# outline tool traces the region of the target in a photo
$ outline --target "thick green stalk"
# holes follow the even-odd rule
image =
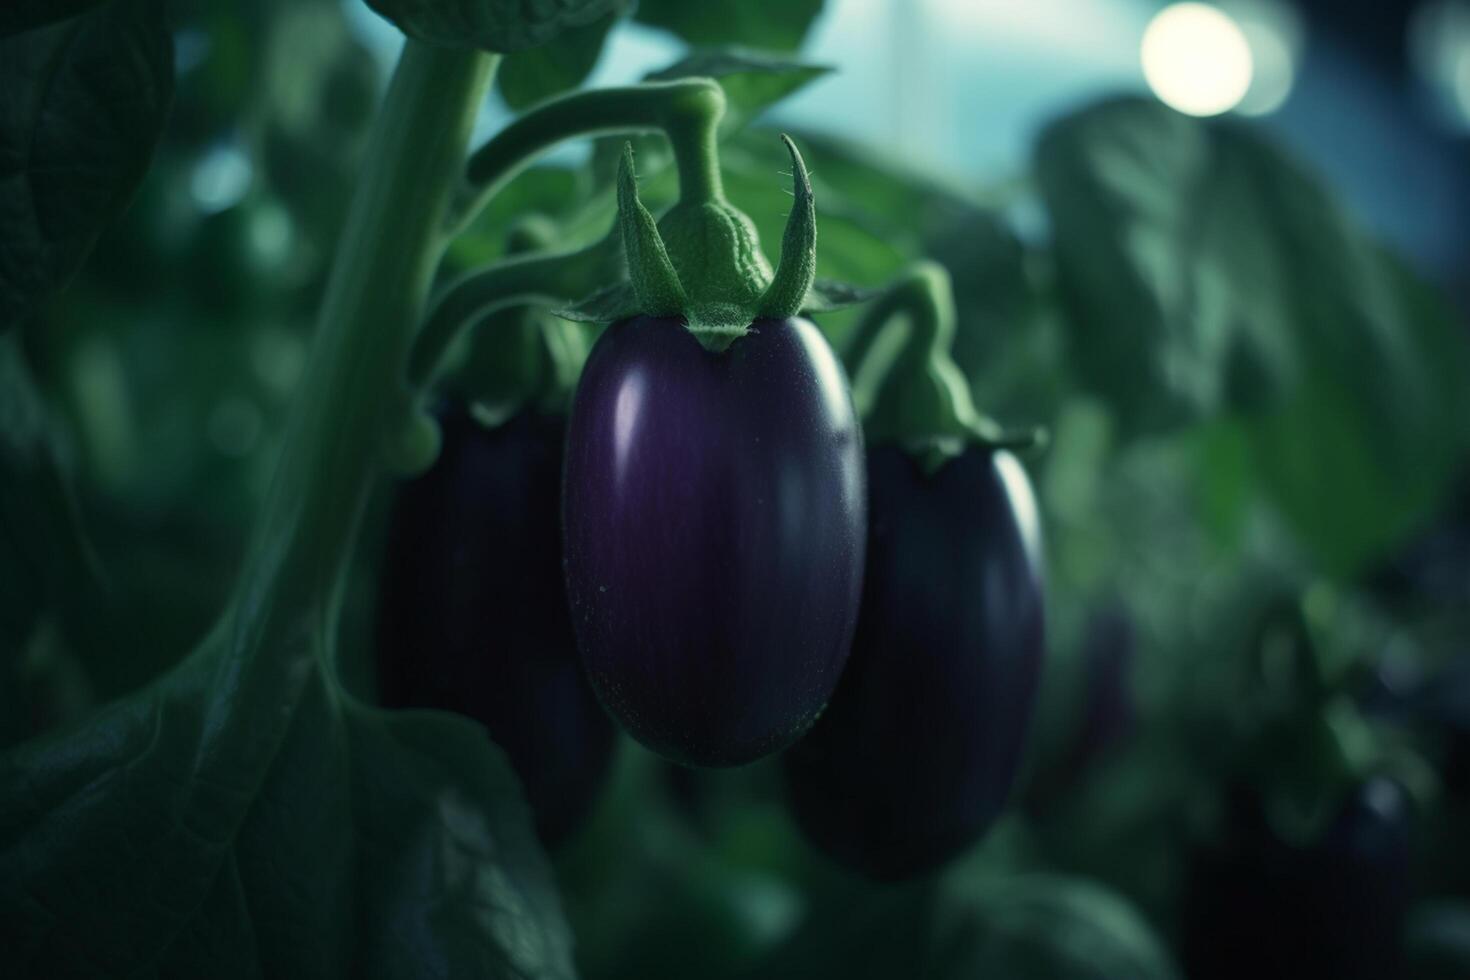
[[[371,135],[365,161],[331,273],[309,365],[297,399],[278,470],[257,526],[239,597],[240,622],[248,627],[261,619],[251,611],[270,604],[275,596],[306,590],[322,603],[322,628],[331,629],[330,613],[368,492],[379,469],[382,443],[394,400],[387,394],[401,389],[403,365],[437,265],[445,248],[444,218],[463,165],[474,118],[492,79],[497,57],[474,52],[437,49],[409,39]]]

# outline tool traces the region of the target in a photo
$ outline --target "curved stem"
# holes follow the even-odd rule
[[[416,394],[429,385],[445,353],[461,331],[495,310],[516,305],[569,303],[618,275],[619,254],[613,235],[578,252],[512,258],[466,276],[447,289],[437,302],[416,338],[408,358],[407,383],[411,392]]]
[[[968,384],[949,354],[957,326],[950,276],[942,266],[928,260],[915,263],[887,288],[866,311],[844,356],[851,377],[858,379],[882,331],[895,316],[905,315],[911,326],[905,345],[881,382],[866,414],[865,427],[871,444],[892,441],[932,448],[936,443],[979,443],[992,448],[1020,449],[1034,447],[1042,435],[1038,432],[1007,433],[975,409]]]
[[[936,263],[926,261],[913,264],[880,294],[865,311],[843,356],[850,375],[855,377],[862,369],[884,327],[896,316],[902,314],[910,318],[912,332],[905,350],[931,352],[937,349],[947,353],[953,340],[955,329],[955,314],[951,289],[947,272]]]
[[[715,152],[719,122],[724,112],[724,94],[717,83],[705,77],[578,92],[550,101],[528,111],[472,153],[448,219],[453,232],[463,228],[499,189],[543,151],[565,140],[582,136],[621,135],[663,131],[675,147],[682,196],[690,200],[720,197],[722,192]]]
[[[723,91],[715,89],[721,92],[717,109],[689,111],[687,105],[672,114],[667,121],[664,131],[674,151],[679,183],[680,200],[686,202],[720,201],[724,199],[723,186],[718,160],[718,125],[724,111]]]

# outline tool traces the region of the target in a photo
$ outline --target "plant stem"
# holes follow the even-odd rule
[[[532,303],[570,303],[620,275],[621,254],[613,237],[573,253],[530,256],[508,260],[467,276],[446,290],[415,339],[408,359],[407,382],[411,396],[417,396],[432,380],[446,350],[463,329],[499,308]]]
[[[935,350],[947,355],[955,332],[955,317],[948,276],[943,268],[934,263],[920,262],[913,265],[883,291],[865,311],[845,352],[844,359],[851,376],[857,377],[883,328],[898,314],[908,315],[912,332],[905,347],[904,357],[926,357]]]
[[[910,447],[935,460],[962,450],[965,444],[979,444],[995,449],[1022,449],[1034,447],[1042,435],[1035,430],[1007,433],[975,409],[967,382],[949,353],[957,328],[951,281],[946,270],[934,261],[919,261],[903,273],[872,303],[860,322],[844,356],[851,377],[860,382],[863,369],[883,328],[896,316],[905,315],[911,328],[903,347],[870,398],[862,397],[866,433],[871,446],[893,441]]]
[[[459,189],[448,219],[451,230],[461,230],[505,182],[512,178],[537,155],[562,141],[577,137],[664,131],[674,146],[679,169],[681,197],[690,200],[718,199],[722,193],[716,151],[718,125],[725,108],[724,94],[717,83],[707,78],[693,78],[579,92],[542,104],[517,119],[472,154],[465,171],[465,182]]]
[[[497,57],[476,52],[441,49],[408,40],[369,140],[365,161],[331,273],[308,368],[297,396],[280,462],[257,527],[238,596],[241,622],[247,628],[264,618],[251,614],[281,594],[315,595],[327,630],[364,504],[378,470],[387,410],[394,402],[384,394],[400,388],[402,366],[445,244],[444,217],[464,159],[473,121],[492,79]]]

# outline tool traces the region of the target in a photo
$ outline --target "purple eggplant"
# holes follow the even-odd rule
[[[638,741],[675,762],[704,766],[740,765],[781,749],[805,732],[823,709],[848,659],[863,571],[866,505],[861,433],[842,368],[816,327],[804,319],[760,320],[719,354],[709,350],[677,319],[638,317],[612,325],[598,341],[584,369],[569,423],[563,493],[565,568],[569,598],[586,673],[603,705]]]
[[[848,669],[823,718],[784,758],[789,801],[805,834],[833,858],[876,879],[901,879],[933,870],[977,839],[1001,812],[1015,780],[1037,693],[1044,646],[1043,589],[1038,520],[1029,481],[1013,455],[975,445],[930,474],[912,455],[887,445],[869,452],[870,527],[867,566],[859,624]]]
[[[559,490],[564,420],[525,412],[490,430],[459,409],[440,413],[444,444],[433,469],[402,487],[393,505],[384,560],[377,626],[380,698],[386,706],[447,709],[480,721],[508,757],[522,781],[543,843],[556,844],[575,828],[593,804],[608,771],[616,732],[581,675],[560,566]]]

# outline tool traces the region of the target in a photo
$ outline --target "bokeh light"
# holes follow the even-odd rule
[[[1150,22],[1143,35],[1140,54],[1145,79],[1158,98],[1176,110],[1195,116],[1211,116],[1227,112],[1240,104],[1250,88],[1254,71],[1251,47],[1239,24],[1220,9],[1206,4],[1189,2],[1167,6]]]

